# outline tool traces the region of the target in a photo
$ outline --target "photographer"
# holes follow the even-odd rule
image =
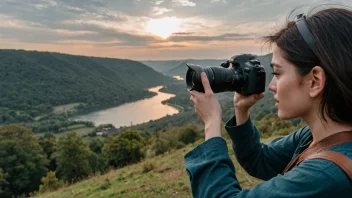
[[[231,139],[234,152],[237,159],[243,168],[251,175],[265,181],[250,189],[242,190],[236,176],[235,168],[228,154],[228,149],[225,141],[221,136],[221,107],[214,94],[206,74],[202,72],[201,76],[204,92],[191,91],[190,99],[194,105],[196,112],[205,125],[205,141],[185,155],[185,167],[189,176],[193,196],[202,198],[215,197],[280,197],[284,198],[295,197],[352,197],[351,163],[352,153],[352,80],[352,12],[346,9],[338,8],[330,8],[318,12],[307,18],[301,17],[295,21],[291,21],[282,29],[273,35],[265,37],[266,41],[273,44],[273,52],[272,65],[274,76],[268,88],[274,93],[279,118],[285,120],[301,117],[308,125],[284,137],[280,137],[267,144],[260,143],[260,136],[249,115],[249,109],[259,100],[264,97],[264,93],[247,96],[235,92],[234,99],[234,107],[236,115],[226,122],[225,127]]]

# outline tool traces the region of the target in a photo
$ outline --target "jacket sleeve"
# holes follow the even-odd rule
[[[259,132],[253,123],[250,117],[246,122],[236,127],[236,119],[234,115],[230,120],[225,123],[225,128],[232,141],[232,146],[235,155],[238,161],[241,165],[251,176],[264,180],[268,180],[282,172],[293,156],[301,138],[303,132],[307,131],[305,127],[287,136],[277,138],[266,144],[260,142],[260,136]]]
[[[279,175],[265,182],[260,183],[250,190],[242,190],[236,177],[234,165],[228,155],[227,146],[225,140],[220,137],[214,137],[204,142],[185,155],[185,167],[190,180],[193,197],[205,198],[218,197],[222,198],[227,197],[246,198],[250,197],[261,198],[267,198],[271,197],[282,198],[321,197],[319,198],[330,197],[348,197],[352,194],[352,190],[350,182],[346,175],[336,166],[332,163],[322,160],[315,159],[313,160],[307,160],[283,175]]]

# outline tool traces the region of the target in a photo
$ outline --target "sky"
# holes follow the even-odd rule
[[[294,15],[288,16],[293,9],[299,8],[294,12],[308,14],[310,9],[324,3],[352,6],[352,2],[348,0],[333,1],[309,0],[0,0],[0,49],[19,49],[56,52],[79,55],[128,59],[137,60],[168,60],[191,59],[225,59],[241,53],[250,53],[259,55],[270,53],[270,48],[262,43],[261,37],[272,34],[284,25],[287,19],[293,19]]]

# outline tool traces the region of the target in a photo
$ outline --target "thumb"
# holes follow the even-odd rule
[[[263,98],[264,96],[264,92],[259,94],[254,94],[253,96],[255,101],[257,101]]]

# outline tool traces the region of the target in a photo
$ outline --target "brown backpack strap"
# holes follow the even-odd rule
[[[281,173],[283,174],[288,171],[290,170],[295,166],[296,166],[304,160],[309,156],[317,153],[328,148],[344,143],[348,142],[352,142],[352,131],[343,131],[345,132],[340,132],[327,137],[321,140],[315,144],[311,147],[308,148],[300,154],[286,166],[285,170]]]
[[[340,153],[332,151],[322,151],[324,152],[317,153],[310,156],[306,159],[323,159],[328,160],[334,163],[342,169],[347,175],[350,179],[352,182],[352,160],[346,156]]]

